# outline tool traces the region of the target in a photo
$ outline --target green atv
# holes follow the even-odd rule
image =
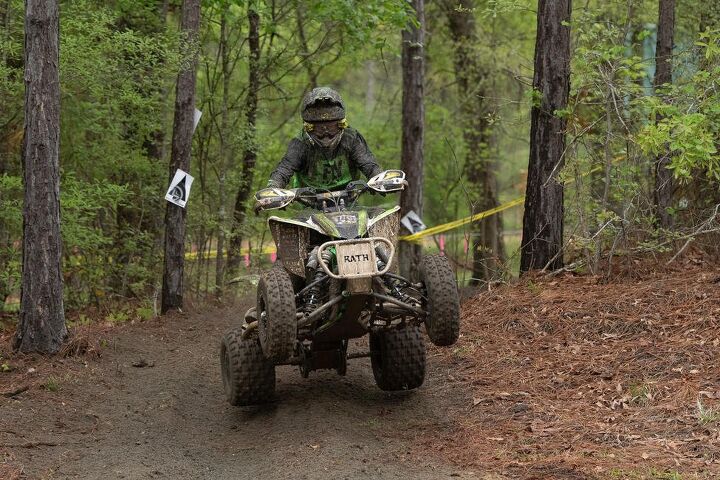
[[[459,337],[459,296],[454,273],[445,257],[438,255],[425,256],[420,267],[420,281],[414,284],[396,273],[395,249],[399,224],[399,206],[388,209],[355,206],[358,199],[364,192],[397,193],[407,185],[404,172],[389,169],[366,182],[351,182],[344,190],[324,192],[303,188],[290,190],[274,188],[264,189],[256,193],[256,211],[283,208],[294,202],[310,207],[290,219],[271,216],[268,221],[278,254],[278,262],[260,278],[257,290],[257,304],[245,314],[243,324],[223,335],[220,354],[223,384],[228,401],[233,405],[252,405],[272,400],[275,388],[275,366],[296,364],[304,378],[313,370],[333,369],[345,376],[348,359],[370,357],[375,380],[379,388],[390,391],[415,389],[422,385],[425,375],[426,352],[420,326],[424,324],[428,337],[437,346],[453,345]],[[348,353],[348,341],[369,334],[369,351]]]

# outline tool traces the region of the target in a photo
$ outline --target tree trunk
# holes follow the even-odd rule
[[[424,37],[425,20],[424,11],[424,0],[413,0],[412,5],[415,11],[417,24],[409,23],[408,28],[402,32],[402,79],[403,83],[402,102],[402,129],[401,168],[406,174],[409,186],[402,192],[400,203],[402,216],[413,210],[421,218],[423,214],[424,150],[424,72],[425,68]],[[422,249],[421,243],[401,242],[399,246],[399,262],[401,274],[412,281],[418,281]]]
[[[260,85],[259,69],[260,65],[260,52],[259,33],[260,19],[258,13],[252,9],[248,11],[249,28],[248,41],[250,53],[249,64],[249,82],[245,108],[248,128],[247,146],[243,157],[241,182],[236,195],[233,216],[233,224],[231,232],[230,245],[228,251],[228,270],[234,274],[238,271],[241,257],[242,231],[246,216],[246,203],[250,195],[253,184],[254,170],[257,158],[256,141],[256,125],[258,98],[258,93]]]
[[[197,59],[197,44],[200,20],[200,0],[183,0],[181,26],[184,36],[185,53],[189,56],[190,61],[179,71],[176,86],[175,110],[169,178],[171,180],[178,168],[189,172],[190,166],[194,114]],[[185,233],[186,209],[168,202],[166,207],[165,224],[165,248],[161,311],[165,313],[172,309],[181,309],[183,305],[184,245]]]
[[[672,55],[675,18],[675,0],[659,0],[659,12],[656,53],[656,69],[654,83],[656,90],[672,83]],[[655,178],[654,201],[658,227],[669,229],[673,227],[673,219],[669,210],[671,206],[674,187],[673,183],[672,171],[668,168],[671,158],[671,154],[668,147],[666,152],[658,156],[655,163]],[[659,122],[663,119],[659,115],[655,122]]]
[[[225,243],[226,204],[226,171],[228,167],[228,156],[229,144],[228,111],[230,78],[231,74],[230,65],[227,17],[224,10],[221,15],[219,51],[222,73],[222,95],[221,116],[219,138],[219,165],[218,194],[219,198],[218,221],[219,227],[217,244],[215,290],[215,297],[221,299],[224,285],[224,277],[225,259],[224,255]]]
[[[476,22],[474,17],[475,5],[474,0],[446,0],[444,6],[448,19],[450,33],[453,40],[455,72],[461,104],[461,114],[464,127],[463,135],[467,153],[464,166],[465,174],[471,186],[470,199],[471,213],[475,214],[498,206],[497,183],[495,172],[495,160],[493,156],[491,128],[487,118],[490,110],[487,99],[489,76],[487,68],[482,65],[474,49],[478,42]],[[505,256],[502,234],[502,214],[496,214],[472,224],[472,248],[473,256],[471,285],[487,281],[502,275]]]
[[[563,235],[563,186],[556,178],[562,168],[564,159],[566,120],[554,113],[567,107],[570,83],[570,28],[567,24],[571,17],[571,0],[538,0],[537,31],[535,51],[533,89],[539,95],[538,104],[533,106],[531,113],[530,151],[522,235],[520,272],[544,268],[557,269],[563,265],[562,249]]]
[[[59,13],[57,0],[25,0],[25,120],[22,156],[23,160],[25,195],[23,215],[23,259],[20,316],[18,327],[14,340],[14,348],[24,352],[36,351],[44,353],[56,353],[67,335],[63,306],[63,282],[61,272],[62,244],[60,231],[59,144],[60,112],[59,63]]]

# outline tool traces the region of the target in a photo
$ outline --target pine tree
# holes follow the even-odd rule
[[[562,249],[563,237],[564,189],[557,176],[562,167],[565,141],[566,120],[557,113],[567,107],[570,83],[570,36],[571,0],[539,0],[537,18],[537,31],[535,52],[533,90],[538,98],[531,113],[530,151],[523,223],[520,271],[548,268],[555,269],[563,265]]]
[[[59,166],[60,110],[59,61],[59,13],[57,0],[25,0],[25,119],[22,155],[24,175],[25,199],[23,214],[23,248],[21,302],[19,322],[13,346],[23,352],[37,351],[44,353],[56,353],[67,335],[63,305],[63,282],[61,272],[62,246],[60,231],[60,187]]]

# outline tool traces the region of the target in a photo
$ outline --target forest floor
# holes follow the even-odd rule
[[[234,408],[225,403],[219,374],[218,345],[222,333],[236,322],[248,301],[224,308],[207,308],[123,326],[95,325],[78,329],[71,345],[84,352],[50,360],[9,353],[7,333],[0,341],[0,364],[11,370],[0,374],[0,479],[29,478],[254,478],[271,479],[334,478],[621,479],[708,479],[720,477],[720,267],[693,258],[660,272],[636,263],[609,282],[599,277],[567,275],[528,278],[474,294],[463,303],[461,338],[451,349],[428,347],[428,375],[425,385],[414,392],[389,394],[376,389],[368,360],[353,360],[345,378],[330,372],[314,372],[304,381],[294,367],[278,367],[277,401],[258,408]]]

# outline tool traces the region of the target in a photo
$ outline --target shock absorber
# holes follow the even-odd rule
[[[385,282],[386,286],[390,289],[390,294],[399,300],[405,303],[413,303],[413,298],[411,297],[401,290],[400,284],[402,283],[398,280],[385,277]]]
[[[401,281],[385,276],[384,275],[383,280],[391,295],[399,300],[403,301],[405,303],[412,303],[412,298],[403,292],[400,287]],[[388,259],[387,255],[383,249],[378,247],[376,249],[376,253],[378,270],[381,271],[386,267]]]
[[[317,253],[318,247],[315,247],[311,252],[306,267],[309,273],[310,283],[319,282],[308,290],[304,296],[304,308],[307,314],[316,309],[321,303],[322,291],[319,280],[324,277],[324,270],[319,266]],[[332,253],[326,250],[322,253],[322,261],[329,265],[332,260]]]

